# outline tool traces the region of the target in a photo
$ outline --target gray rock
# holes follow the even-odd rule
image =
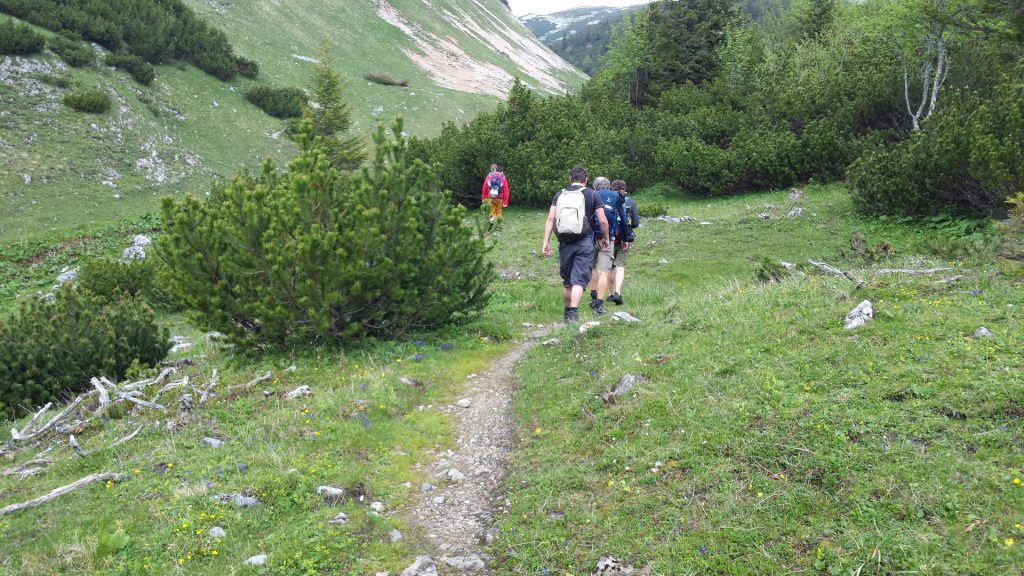
[[[974,333],[974,338],[989,338],[995,335],[986,327],[982,326],[977,329]]]
[[[316,494],[324,501],[331,504],[337,504],[343,502],[345,498],[345,493],[344,489],[331,486],[324,485],[316,487]]]
[[[421,492],[427,492],[432,491],[434,490],[434,486],[427,482],[423,482],[425,483],[422,483],[420,488]]]
[[[441,505],[445,503],[445,497],[443,496],[437,496],[432,499],[434,505]]]
[[[408,567],[402,571],[400,576],[438,576],[437,568],[433,560],[430,556],[421,556],[416,558],[414,562]]]
[[[615,320],[628,322],[633,323],[640,323],[639,319],[624,311],[617,311],[612,314],[612,319]]]
[[[614,404],[618,398],[626,394],[637,384],[648,381],[645,377],[639,374],[627,373],[622,376],[620,381],[612,391],[605,394],[601,395],[602,400],[608,404]]]
[[[179,410],[182,412],[189,412],[194,408],[192,395],[186,393],[181,396],[179,400]]]
[[[266,563],[267,559],[267,554],[260,554],[251,557],[244,561],[243,565],[258,566],[262,566]]]
[[[133,239],[133,246],[138,246],[142,247],[149,246],[152,242],[152,238],[148,236],[139,234],[141,235],[136,235]]]
[[[222,493],[212,497],[212,499],[225,503],[229,502],[241,508],[248,508],[260,506],[261,502],[256,498],[238,493],[226,494]]]
[[[598,560],[593,576],[631,576],[636,570],[631,566],[627,565],[621,560],[615,557],[609,555],[603,556]]]
[[[78,267],[72,268],[64,267],[56,278],[57,283],[60,285],[65,284],[71,282],[75,280],[79,271]]]
[[[213,448],[219,448],[224,445],[224,441],[216,438],[210,437],[205,437],[204,437],[201,442]]]
[[[485,562],[476,554],[468,556],[442,557],[441,561],[454,569],[466,572],[477,572],[485,570]]]
[[[462,408],[469,408],[471,405],[471,401],[467,398],[465,398],[458,401],[457,405]]]
[[[392,529],[389,533],[389,538],[392,543],[398,542],[403,539],[403,535],[400,531],[396,529]]]
[[[146,258],[145,247],[132,245],[127,248],[122,252],[121,257],[122,260],[142,260]]]
[[[466,476],[462,472],[455,468],[452,468],[447,471],[445,475],[448,479],[453,481],[460,482],[466,480]]]
[[[863,325],[873,319],[873,309],[870,301],[865,300],[847,314],[844,319],[845,325],[845,329],[852,329]]]
[[[311,395],[311,391],[309,385],[303,385],[285,394],[284,398],[289,400],[294,399],[301,397],[305,397]]]
[[[795,203],[802,199],[804,195],[803,191],[797,188],[792,188],[787,196],[787,200],[791,202]]]
[[[222,527],[218,526],[212,526],[209,531],[209,535],[214,538],[222,538],[226,537],[226,531]]]
[[[552,338],[552,339],[547,340],[542,343],[544,346],[556,346],[561,344],[561,343],[560,339],[556,338]]]
[[[797,218],[803,215],[803,207],[795,206],[788,212],[787,217],[792,218]]]
[[[375,501],[370,504],[371,510],[378,513],[382,513],[385,509],[385,505],[379,501]]]
[[[336,514],[332,519],[328,521],[329,524],[333,524],[337,525],[342,524],[346,524],[348,521],[348,516],[343,512],[339,512],[341,513]]]
[[[669,264],[669,261],[666,259],[665,258],[661,258],[660,260],[659,258],[658,264],[663,265]]]
[[[189,341],[183,336],[172,336],[170,339],[172,346],[169,353],[175,353],[183,351],[188,349],[192,347],[193,343]]]

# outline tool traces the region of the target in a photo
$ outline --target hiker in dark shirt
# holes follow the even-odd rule
[[[590,282],[595,246],[590,227],[591,218],[596,215],[601,234],[601,240],[597,247],[602,250],[611,250],[608,223],[596,192],[586,186],[588,175],[584,168],[577,166],[570,171],[570,186],[554,195],[545,225],[542,248],[543,256],[549,256],[552,251],[550,236],[555,231],[559,241],[559,269],[563,284],[564,320],[567,324],[579,322],[578,307],[586,287]]]
[[[630,246],[635,240],[634,229],[640,226],[637,205],[628,195],[628,190],[626,184],[623,180],[616,180],[611,183],[611,188],[624,197],[625,222],[620,227],[620,233],[616,237],[616,244],[613,264],[614,278],[614,291],[607,300],[621,306],[624,302],[621,293],[625,275],[625,265],[628,259]]]

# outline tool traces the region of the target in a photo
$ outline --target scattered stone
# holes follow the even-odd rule
[[[803,191],[797,188],[791,188],[791,189],[787,196],[787,200],[794,203],[802,199],[804,195]]]
[[[455,468],[452,468],[447,471],[445,475],[448,479],[453,481],[460,482],[466,480],[466,476],[462,472]]]
[[[641,321],[627,312],[623,311],[616,311],[611,316],[613,320],[622,321],[633,323],[640,323]]]
[[[445,497],[443,496],[437,496],[432,499],[433,504],[438,505],[443,505],[445,501]]]
[[[192,347],[193,343],[189,341],[183,336],[172,336],[170,340],[172,347],[168,353],[175,353],[183,351],[188,349]]]
[[[122,260],[141,260],[146,258],[146,247],[152,243],[152,239],[148,236],[139,234],[134,237],[132,245],[127,248],[123,251],[121,256]]]
[[[220,448],[224,443],[224,441],[217,438],[209,437],[205,437],[204,437],[201,442],[213,448]]]
[[[471,405],[471,401],[467,398],[465,398],[458,401],[457,405],[462,408],[469,408]]]
[[[396,529],[392,529],[389,533],[390,542],[395,543],[400,541],[403,539],[403,535],[400,531]]]
[[[212,526],[209,531],[209,535],[214,538],[226,538],[226,531],[222,527],[218,526]]]
[[[579,328],[579,334],[583,334],[589,330],[596,327],[601,325],[601,323],[596,321],[589,321],[582,324]]]
[[[414,380],[405,376],[399,377],[399,382],[405,385],[415,388],[424,388],[424,383]]]
[[[995,335],[986,327],[982,326],[977,329],[974,333],[974,338],[989,338]]]
[[[771,219],[771,214],[767,211],[765,211],[759,214],[758,213],[758,218],[762,220],[767,220]]]
[[[297,370],[297,366],[294,364],[292,364],[283,371],[287,373],[291,372],[295,372]]]
[[[248,508],[260,506],[261,502],[256,498],[239,493],[227,494],[222,493],[212,497],[212,499],[225,503],[231,502],[240,508]]]
[[[561,341],[557,338],[552,338],[548,340],[547,340],[542,343],[545,346],[556,346],[561,344]]]
[[[636,570],[631,566],[627,565],[621,560],[615,557],[610,556],[602,556],[598,561],[593,576],[631,576]]]
[[[669,261],[667,259],[663,258],[660,258],[658,262],[659,265],[665,265],[669,264]]]
[[[267,389],[261,391],[265,398],[268,398],[274,395],[277,392]]]
[[[694,217],[690,216],[674,217],[666,215],[661,215],[654,219],[659,221],[675,223],[686,222],[693,222],[697,220]]]
[[[441,557],[441,561],[453,569],[465,572],[478,572],[486,569],[483,560],[476,554],[469,556]]]
[[[72,269],[68,267],[64,267],[56,278],[57,285],[62,285],[71,282],[75,280],[79,271],[78,266]]]
[[[792,218],[797,218],[803,215],[803,207],[795,206],[788,212],[787,217]]]
[[[422,483],[420,488],[421,492],[425,492],[423,493],[429,492],[434,490],[434,486],[427,482],[423,482],[425,483]]]
[[[655,240],[651,240],[647,242],[647,246],[655,246],[657,243],[657,241]]]
[[[336,524],[334,525],[346,524],[348,521],[348,516],[344,512],[340,512],[327,522],[330,524]]]
[[[311,395],[311,391],[309,385],[303,385],[285,394],[283,398],[290,400],[302,397],[306,397]]]
[[[243,564],[253,566],[262,566],[266,563],[267,559],[267,554],[260,554],[251,557],[245,560]]]
[[[629,392],[632,387],[639,383],[648,381],[644,376],[637,374],[627,373],[622,376],[619,382],[613,390],[605,394],[601,395],[602,400],[607,404],[614,404],[618,398]]]
[[[181,396],[179,400],[179,410],[182,412],[190,412],[194,407],[192,395],[187,393]]]
[[[712,224],[711,222],[707,221],[701,221],[699,224],[702,226],[707,226]]]
[[[845,329],[850,329],[862,326],[873,319],[873,309],[870,301],[864,300],[855,308],[845,316]]]
[[[401,572],[400,576],[438,576],[437,568],[433,560],[430,556],[421,556],[416,558],[412,564]]]
[[[325,502],[329,504],[339,504],[345,501],[345,493],[344,489],[331,486],[324,485],[316,487],[316,494]]]
[[[386,506],[382,502],[378,501],[373,501],[370,506],[371,510],[375,512],[380,513],[384,512]]]
[[[784,261],[780,261],[780,264],[787,270],[794,270],[796,266],[792,263]]]
[[[532,328],[534,325],[531,323],[527,322],[523,322],[522,325],[525,328]]]

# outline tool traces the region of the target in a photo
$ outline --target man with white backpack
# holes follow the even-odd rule
[[[542,250],[544,257],[552,253],[550,237],[553,231],[559,239],[559,267],[563,285],[564,319],[565,323],[574,323],[579,321],[578,307],[586,287],[590,282],[595,248],[604,251],[610,250],[610,240],[608,222],[603,209],[599,210],[603,205],[597,193],[586,186],[588,175],[584,167],[574,166],[570,172],[570,186],[554,195],[545,226]],[[594,237],[590,223],[594,217],[601,231],[598,247],[594,243]]]

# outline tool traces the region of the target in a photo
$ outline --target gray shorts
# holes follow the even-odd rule
[[[613,266],[613,253],[611,249],[607,251],[601,251],[599,242],[595,242],[594,247],[594,254],[592,263],[592,267],[597,269],[600,272],[610,272]]]
[[[629,254],[629,249],[623,249],[621,243],[615,243],[615,251],[613,263],[613,266],[618,267],[624,267],[627,262]]]
[[[587,238],[577,242],[559,245],[559,261],[560,275],[563,281],[563,287],[579,286],[586,287],[590,282],[592,273],[594,244]]]

